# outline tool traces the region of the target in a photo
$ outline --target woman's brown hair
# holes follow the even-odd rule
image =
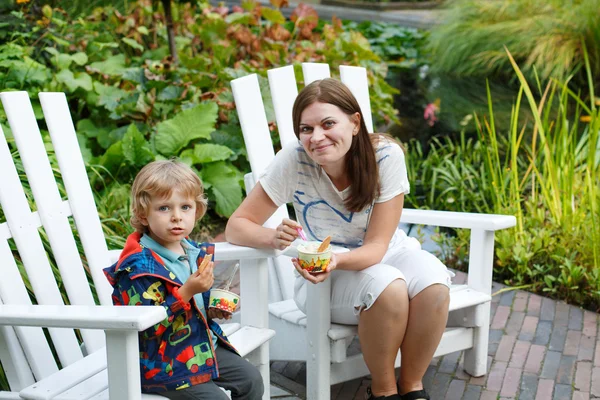
[[[350,211],[357,212],[372,204],[375,199],[379,194],[380,187],[378,169],[374,147],[370,136],[367,130],[361,110],[357,100],[347,86],[335,79],[328,78],[313,82],[305,87],[298,95],[293,106],[293,127],[295,134],[299,139],[301,118],[303,111],[310,105],[318,102],[331,104],[336,106],[345,113],[350,116],[358,112],[360,116],[358,133],[353,137],[351,146],[346,156],[346,170],[351,183],[350,192],[344,202],[345,207]]]

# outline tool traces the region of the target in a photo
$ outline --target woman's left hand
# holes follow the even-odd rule
[[[232,314],[212,307],[207,310],[207,314],[208,318],[213,319],[221,319],[228,320],[232,318]]]
[[[337,265],[337,258],[334,252],[331,255],[330,262],[325,272],[315,273],[311,273],[306,270],[302,269],[299,263],[297,258],[292,258],[292,262],[294,266],[301,276],[302,276],[307,280],[314,284],[317,284],[326,280],[330,275],[332,271],[336,269]]]

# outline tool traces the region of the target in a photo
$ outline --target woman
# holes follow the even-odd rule
[[[408,237],[398,227],[405,195],[409,190],[403,151],[396,142],[383,135],[369,135],[357,101],[346,86],[334,79],[324,79],[310,84],[301,91],[293,105],[293,127],[301,145],[282,149],[252,191],[228,221],[225,235],[230,243],[260,248],[284,249],[298,237],[297,228],[302,227],[311,240],[322,240],[330,234],[333,244],[346,247],[351,251],[333,255],[326,273],[311,274],[300,268],[297,258],[292,261],[299,275],[295,284],[295,302],[305,312],[306,282],[318,283],[331,278],[331,319],[334,323],[357,324],[363,356],[372,377],[369,399],[429,399],[422,386],[422,379],[444,332],[448,314],[450,278],[446,268],[437,258],[421,249],[418,240]],[[279,206],[292,201],[300,224],[286,218],[275,230],[261,226]],[[400,348],[402,357],[402,367],[398,384],[395,379],[394,360]]]

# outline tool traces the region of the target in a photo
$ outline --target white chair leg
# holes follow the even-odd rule
[[[477,377],[485,375],[487,371],[488,345],[489,339],[489,332],[490,302],[478,306],[477,315],[476,320],[484,322],[479,326],[474,328],[473,339],[473,347],[465,351],[464,364],[464,368],[467,373],[472,376]]]
[[[331,370],[330,361],[330,341],[328,336],[328,332],[331,322],[331,311],[330,307],[331,287],[330,280],[327,280],[322,283],[315,285],[308,283],[307,300],[307,337],[308,341],[307,372],[307,398],[313,400],[330,400],[330,395]]]
[[[109,381],[109,396],[110,400],[141,400],[141,386],[139,364],[138,331],[118,331],[106,330],[107,365]]]

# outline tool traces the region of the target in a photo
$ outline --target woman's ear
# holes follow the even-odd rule
[[[353,136],[357,135],[360,129],[360,123],[361,117],[360,113],[357,112],[353,114],[351,119],[355,125],[355,127],[353,130]]]

